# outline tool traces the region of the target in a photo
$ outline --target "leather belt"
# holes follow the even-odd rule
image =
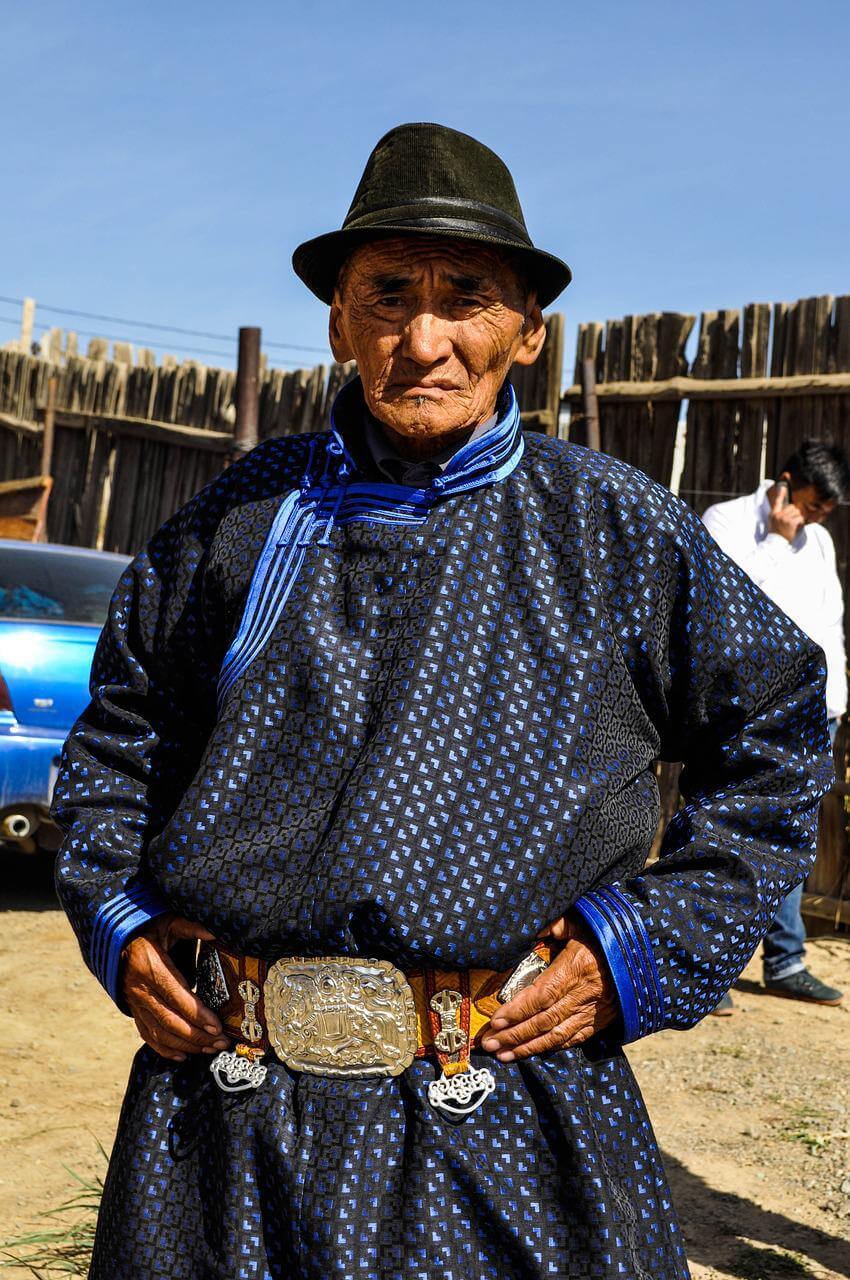
[[[502,972],[486,969],[451,970],[417,969],[403,973],[387,961],[347,957],[286,957],[272,963],[233,952],[217,944],[202,943],[198,965],[198,996],[219,1015],[227,1035],[235,1042],[234,1050],[219,1054],[210,1066],[217,1081],[227,1092],[260,1086],[267,1074],[259,1059],[271,1052],[293,1070],[332,1076],[396,1075],[408,1068],[416,1057],[434,1057],[442,1069],[441,1077],[428,1086],[432,1104],[452,1115],[468,1114],[496,1086],[488,1069],[471,1067],[470,1052],[478,1048],[494,1011],[535,979],[549,965],[557,944],[539,941],[513,970]]]

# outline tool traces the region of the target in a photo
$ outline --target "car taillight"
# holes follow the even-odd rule
[[[1,673],[0,674],[0,711],[6,711],[14,713],[14,709],[11,700],[7,685]]]

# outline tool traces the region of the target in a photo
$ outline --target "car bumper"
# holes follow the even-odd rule
[[[28,730],[24,725],[0,724],[0,811],[5,811],[16,805],[31,805],[46,813],[50,806],[59,763],[59,759],[65,736],[50,736]]]

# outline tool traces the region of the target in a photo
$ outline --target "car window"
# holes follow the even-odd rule
[[[0,543],[0,618],[22,620],[37,620],[104,625],[111,596],[124,565],[112,557],[18,548],[3,548]]]

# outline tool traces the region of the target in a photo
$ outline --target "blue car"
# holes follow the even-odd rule
[[[75,719],[89,701],[88,682],[93,653],[115,585],[128,560],[126,556],[64,546],[0,540],[0,846],[25,852],[56,850],[60,834],[48,815],[61,747]]]

